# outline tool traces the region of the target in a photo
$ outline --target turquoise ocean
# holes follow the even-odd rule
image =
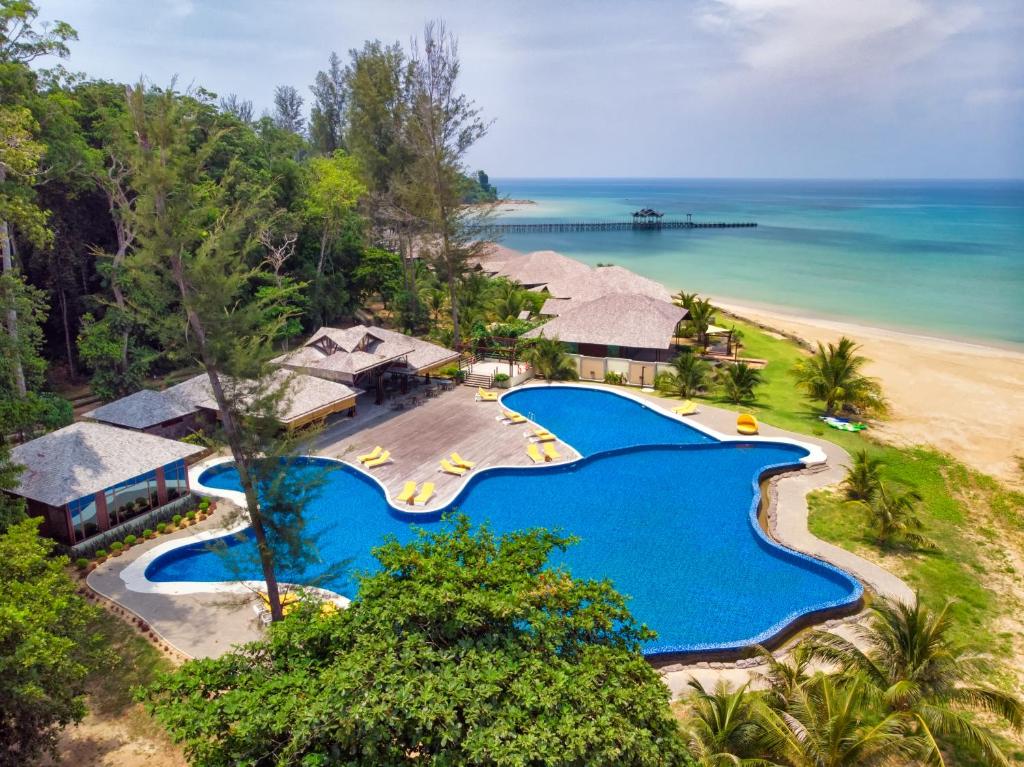
[[[501,243],[520,251],[554,250],[591,264],[614,263],[666,284],[672,290],[696,291],[742,303],[923,334],[1024,348],[1024,181],[870,181],[630,179],[491,179],[503,197],[537,202],[500,215],[507,222],[592,221],[627,221],[634,210],[651,207],[676,220],[692,212],[694,221],[756,221],[754,229],[685,230],[505,234]]]

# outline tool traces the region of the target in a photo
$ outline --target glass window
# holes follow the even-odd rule
[[[165,484],[167,491],[168,502],[188,493],[187,467],[182,459],[164,467]]]
[[[76,542],[92,536],[99,532],[95,496],[89,496],[70,502],[68,505]]]
[[[106,495],[108,509],[111,525],[120,524],[154,507],[157,502],[157,490],[156,473],[155,471],[135,477],[107,490]]]

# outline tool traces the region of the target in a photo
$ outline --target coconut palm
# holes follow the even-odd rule
[[[910,723],[918,758],[929,764],[945,764],[940,748],[941,738],[953,738],[972,748],[987,765],[1007,765],[1007,759],[986,728],[970,716],[971,712],[984,711],[999,716],[1019,731],[1024,723],[1024,705],[1015,697],[992,687],[974,682],[986,668],[983,658],[954,643],[949,636],[953,621],[949,613],[950,602],[937,612],[926,609],[916,597],[913,606],[885,598],[874,604],[870,624],[856,627],[859,642],[854,642],[828,632],[817,632],[808,640],[816,657],[839,666],[845,676],[865,679],[887,712],[901,715]]]
[[[682,397],[687,398],[694,396],[707,387],[711,372],[711,365],[692,352],[682,352],[671,363],[672,370],[660,375],[657,382],[663,391]]]
[[[448,296],[447,290],[442,287],[437,285],[433,285],[422,289],[419,296],[422,303],[428,310],[435,325],[439,324],[441,316],[444,312]]]
[[[853,463],[847,470],[847,474],[842,484],[847,497],[852,500],[871,501],[876,495],[881,484],[881,471],[883,464],[880,458],[870,457],[866,449],[861,449],[853,455]]]
[[[560,340],[556,338],[547,338],[543,335],[533,340],[523,354],[523,360],[533,368],[536,374],[548,380],[577,380],[578,374],[575,361],[566,353]]]
[[[697,292],[689,293],[682,290],[672,296],[672,299],[675,304],[683,308],[689,309],[693,302],[698,298]]]
[[[827,347],[819,342],[816,351],[811,357],[798,361],[793,371],[798,383],[812,399],[823,401],[827,415],[834,415],[838,410],[852,406],[869,411],[884,412],[885,404],[878,381],[862,374],[861,370],[868,360],[856,353],[859,348],[850,338],[842,337],[837,344],[829,343]]]
[[[733,326],[730,329],[730,337],[733,348],[734,360],[738,360],[740,349],[744,346],[743,341],[744,335],[742,331]]]
[[[763,376],[759,371],[742,362],[725,365],[719,377],[725,396],[731,402],[737,404],[754,400],[756,387],[763,383]]]
[[[716,310],[708,299],[700,299],[695,297],[690,302],[685,322],[695,335],[699,344],[706,350],[708,344],[708,330],[713,321]]]
[[[884,543],[900,540],[915,546],[927,546],[931,545],[929,540],[919,532],[925,527],[918,515],[917,504],[922,500],[922,496],[914,490],[899,492],[890,491],[885,484],[880,482],[876,492],[866,501],[860,502],[868,509],[871,525],[879,542]]]
[[[504,322],[516,319],[521,312],[529,307],[521,289],[513,283],[503,280],[494,289],[487,306],[493,318],[500,322]]]
[[[894,713],[876,714],[867,683],[857,678],[842,682],[821,672],[797,687],[783,710],[765,707],[762,712],[763,740],[769,751],[793,767],[869,767],[873,765],[906,764],[906,758],[912,755],[916,744],[907,737],[911,727],[904,716]]]
[[[778,659],[764,647],[758,646],[756,650],[767,668],[763,671],[753,671],[752,676],[766,689],[765,700],[774,708],[783,709],[796,694],[800,687],[810,679],[810,666],[813,659],[812,647],[802,642],[789,651],[785,659]]]
[[[692,712],[685,726],[685,732],[690,752],[702,767],[771,765],[769,761],[759,757],[761,750],[760,740],[762,733],[758,715],[758,703],[754,695],[748,692],[746,684],[733,691],[725,681],[719,681],[713,692],[708,692],[699,681],[692,678],[688,685],[694,690],[692,697]]]

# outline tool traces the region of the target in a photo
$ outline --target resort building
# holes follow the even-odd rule
[[[207,375],[201,374],[162,391],[142,390],[85,413],[83,418],[120,427],[171,438],[179,438],[215,423],[219,418],[219,411]],[[277,417],[284,429],[293,430],[339,413],[354,414],[357,397],[361,390],[306,375],[276,371],[265,384],[268,391],[285,385],[288,393],[281,401]],[[224,377],[225,387],[233,387],[231,379]]]
[[[613,293],[593,300],[578,302],[545,324],[524,334],[525,338],[547,337],[559,339],[577,360],[579,377],[585,380],[603,380],[608,373],[620,374],[628,383],[644,386],[652,385],[655,377],[679,351],[675,341],[679,334],[679,327],[688,314],[687,310],[672,303],[641,294]]]
[[[316,331],[302,347],[279,357],[274,361],[284,368],[319,378],[351,385],[375,387],[385,372],[408,375],[427,375],[458,360],[459,354],[453,350],[394,331],[372,326],[358,325],[345,329],[323,327]]]
[[[16,486],[7,492],[26,499],[29,515],[43,517],[42,532],[66,545],[73,545],[168,504],[190,492],[185,461],[204,452],[204,448],[137,431],[131,431],[99,423],[78,422],[16,447],[11,450],[12,463],[25,466]]]

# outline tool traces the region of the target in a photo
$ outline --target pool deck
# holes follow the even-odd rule
[[[526,425],[510,426],[498,421],[501,404],[474,402],[475,388],[459,387],[401,412],[361,403],[359,416],[332,424],[313,438],[307,452],[356,463],[355,456],[380,445],[392,452],[392,462],[371,471],[393,498],[406,481],[436,482],[436,494],[425,509],[436,509],[451,501],[468,478],[439,473],[437,462],[454,451],[477,464],[472,473],[494,466],[528,466]],[[142,593],[128,589],[120,575],[126,566],[150,549],[176,539],[191,539],[195,533],[222,528],[230,512],[220,509],[214,516],[188,529],[137,545],[120,557],[108,559],[87,577],[90,587],[145,619],[166,642],[188,657],[217,657],[234,645],[260,638],[262,630],[252,609],[255,594],[201,593],[178,595]],[[786,474],[769,480],[769,516],[772,535],[785,545],[837,565],[858,577],[872,592],[912,601],[913,593],[903,581],[882,568],[847,551],[813,537],[807,529],[807,492],[837,483],[844,477],[849,457],[843,449],[830,442],[762,425],[761,436],[793,438],[820,446],[828,458],[826,465]],[[691,676],[709,684],[720,678],[743,682],[749,680],[751,662],[672,664],[660,669],[674,696],[683,692]],[[724,435],[735,435],[735,412],[700,403],[700,413],[689,418]],[[593,384],[594,388],[610,389],[667,410],[677,402],[631,388]],[[559,440],[556,447],[565,460],[574,460],[578,454]],[[847,633],[852,619],[828,623],[831,630]]]

